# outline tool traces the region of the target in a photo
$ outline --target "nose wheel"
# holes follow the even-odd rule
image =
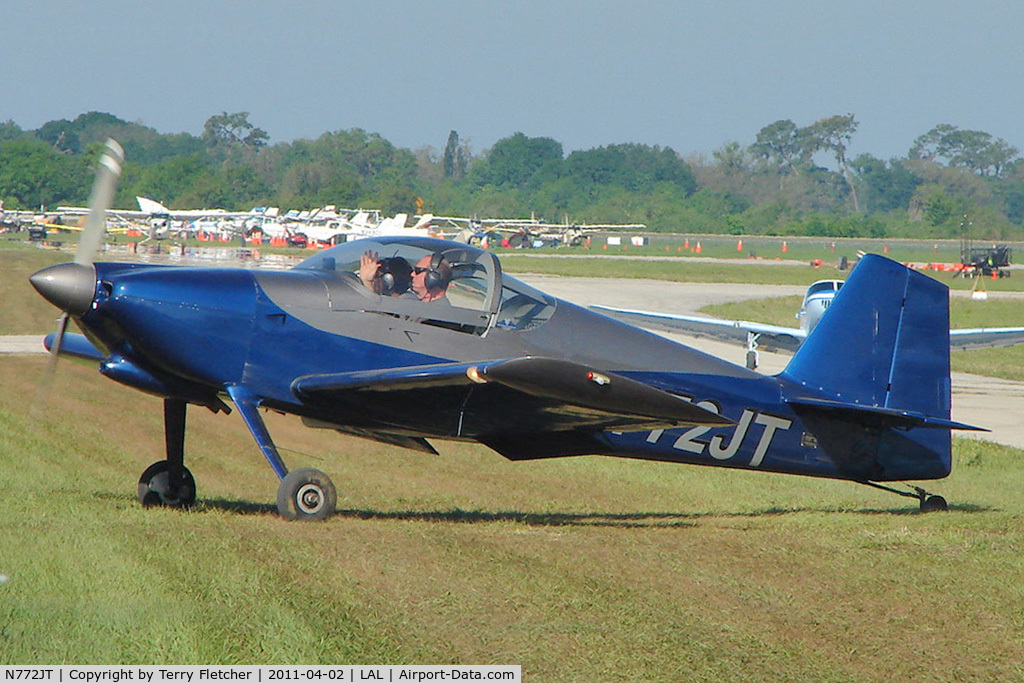
[[[192,474],[184,465],[184,448],[186,405],[185,401],[178,399],[164,399],[166,459],[154,463],[143,472],[138,484],[138,498],[143,506],[187,507],[193,505],[196,499],[196,485]]]
[[[172,478],[171,465],[166,459],[154,463],[146,469],[140,478],[138,485],[138,498],[144,507],[162,506],[167,507],[188,507],[194,504],[196,499],[196,485],[192,473],[186,468],[180,465],[177,479]]]

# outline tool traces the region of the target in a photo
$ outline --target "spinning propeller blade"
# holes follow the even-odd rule
[[[32,406],[32,417],[39,417],[43,407],[47,405],[54,378],[61,345],[70,318],[67,313],[63,312],[58,319],[53,341],[49,350],[49,356],[45,372],[39,383],[35,400]]]
[[[106,231],[106,213],[111,204],[124,159],[123,149],[114,139],[108,139],[100,160],[89,202],[89,211],[80,239],[78,248],[74,262],[83,265],[90,265]]]
[[[106,214],[112,202],[124,158],[123,148],[114,140],[108,139],[101,157],[89,201],[89,210],[73,262],[47,268],[31,276],[30,281],[43,296],[62,310],[50,349],[50,356],[46,372],[41,383],[37,404],[45,405],[55,372],[58,357],[71,315],[83,315],[91,303],[95,286],[95,271],[92,266],[93,260],[106,231]]]

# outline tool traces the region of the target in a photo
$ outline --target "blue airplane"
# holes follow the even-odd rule
[[[95,361],[104,376],[164,400],[166,454],[142,473],[137,492],[143,505],[187,506],[196,500],[196,482],[183,462],[187,405],[228,412],[233,403],[280,481],[276,506],[284,518],[308,520],[329,517],[338,498],[328,475],[312,468],[288,469],[262,419],[259,408],[300,416],[305,424],[434,454],[434,440],[478,441],[513,461],[594,454],[850,480],[918,499],[922,510],[944,509],[947,501],[916,486],[896,488],[891,483],[945,478],[951,471],[951,429],[975,429],[951,420],[947,286],[877,255],[864,258],[782,374],[768,377],[541,292],[503,273],[493,253],[450,241],[413,237],[364,239],[322,251],[286,272],[93,262],[122,157],[111,141],[100,165],[87,222],[75,261],[46,268],[30,276],[35,289],[63,312],[56,332],[45,341],[51,353]],[[71,318],[84,334],[65,331]]]

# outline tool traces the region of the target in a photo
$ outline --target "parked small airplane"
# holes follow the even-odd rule
[[[454,230],[458,241],[473,244],[500,244],[514,248],[530,248],[536,246],[554,246],[563,245],[576,246],[584,244],[589,234],[630,230],[641,232],[648,230],[646,224],[576,224],[566,221],[562,223],[553,223],[541,221],[536,218],[524,219],[493,218],[487,219],[446,216],[430,216],[434,225]]]
[[[136,196],[136,201],[140,210],[108,209],[107,218],[120,223],[120,229],[140,229],[146,234],[148,239],[168,239],[175,235],[198,232],[201,228],[194,227],[196,223],[203,223],[206,229],[231,234],[241,233],[246,220],[262,217],[255,209],[248,211],[228,211],[224,209],[169,209],[160,202],[146,197]],[[90,212],[90,207],[68,206],[59,206],[56,212],[63,216],[85,218]]]
[[[813,283],[807,290],[803,302],[795,317],[800,321],[799,329],[742,320],[728,320],[715,318],[595,305],[590,308],[612,317],[642,327],[725,341],[738,341],[746,345],[746,366],[750,369],[757,369],[759,349],[795,353],[822,318],[843,285],[842,280],[824,280]],[[1024,343],[1024,327],[953,329],[949,331],[950,348],[956,350],[1017,345]]]
[[[338,495],[328,475],[312,468],[288,470],[262,419],[259,407],[300,416],[305,424],[436,454],[430,440],[478,441],[514,461],[592,454],[846,479],[918,499],[923,510],[946,508],[946,501],[919,488],[897,489],[886,482],[939,479],[951,472],[951,429],[976,429],[950,420],[947,286],[877,255],[863,258],[831,306],[835,314],[822,319],[781,375],[767,377],[543,293],[505,274],[493,253],[450,241],[404,236],[362,240],[321,251],[288,272],[93,262],[122,156],[112,140],[100,165],[89,216],[74,262],[49,267],[30,276],[33,287],[63,312],[56,332],[45,341],[53,356],[66,355],[97,362],[101,375],[164,399],[166,454],[142,473],[137,494],[144,505],[184,506],[196,501],[196,481],[183,463],[187,405],[227,412],[230,399],[281,482],[276,496],[279,513],[289,519],[323,519],[333,511]],[[85,334],[65,331],[72,318]]]

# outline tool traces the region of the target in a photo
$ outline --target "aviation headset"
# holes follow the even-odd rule
[[[433,291],[445,289],[450,282],[452,273],[450,264],[446,260],[443,254],[436,251],[433,255],[425,276],[424,285],[428,291]]]
[[[407,260],[401,257],[387,257],[379,261],[379,269],[378,274],[380,285],[380,294],[387,296],[403,293],[409,289],[411,282],[412,269]]]

